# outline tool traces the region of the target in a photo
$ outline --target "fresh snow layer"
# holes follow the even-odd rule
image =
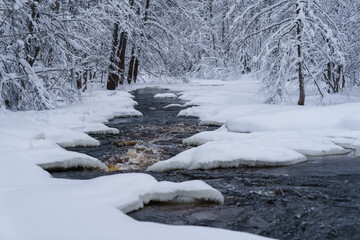
[[[106,127],[103,123],[116,116],[142,116],[133,107],[136,103],[132,100],[132,96],[126,92],[95,92],[85,98],[81,104],[75,104],[48,111],[12,112],[0,109],[0,239],[28,240],[67,239],[109,240],[126,239],[177,239],[192,238],[208,240],[213,239],[266,239],[262,237],[240,232],[191,226],[169,226],[160,224],[139,222],[124,214],[138,209],[151,201],[179,201],[188,199],[211,201],[221,204],[224,200],[220,192],[201,181],[190,181],[181,183],[161,182],[146,174],[120,174],[88,180],[76,180],[54,179],[43,169],[96,168],[106,171],[107,167],[97,159],[83,154],[65,150],[61,146],[96,146],[100,143],[86,134],[90,132],[118,134],[118,130]]]
[[[275,105],[263,104],[263,99],[258,97],[259,82],[252,77],[244,75],[239,81],[225,81],[222,85],[212,86],[208,80],[209,85],[198,86],[194,83],[190,86],[168,86],[171,90],[179,92],[179,98],[188,101],[183,107],[192,106],[180,111],[178,116],[189,117],[199,117],[201,125],[226,126],[221,128],[227,130],[223,133],[201,133],[185,140],[183,144],[200,145],[210,141],[216,142],[225,141],[238,141],[245,144],[280,147],[295,151],[305,155],[316,156],[348,153],[350,148],[355,150],[355,157],[360,155],[360,102],[344,103],[328,106],[315,106],[309,95],[307,105],[310,101],[310,106],[284,105]],[[360,98],[351,96],[347,100],[357,100]],[[340,96],[334,96],[334,99]]]
[[[172,239],[176,240],[191,239],[213,240],[224,239],[232,239],[236,240],[243,239],[249,240],[266,239],[266,238],[245,233],[231,231],[219,229],[185,226],[170,226],[153,223],[139,222],[134,220],[115,209],[95,201],[87,201],[81,197],[74,196],[53,191],[45,191],[36,189],[31,191],[14,191],[2,194],[0,201],[2,207],[0,210],[0,239],[7,239],[51,240],[75,239],[99,240],[97,239],[110,240],[126,239],[137,240],[150,239],[165,240]]]
[[[184,106],[180,104],[170,104],[168,105],[167,105],[163,108],[181,108]]]
[[[153,97],[156,98],[177,98],[177,95],[173,93],[160,93],[158,94],[157,94]]]
[[[114,92],[110,93],[102,91],[92,93],[90,96],[84,98],[82,103],[60,107],[59,109],[44,111],[13,112],[1,110],[0,115],[0,152],[7,151],[17,151],[28,159],[28,161],[39,165],[46,169],[61,169],[81,167],[82,168],[97,168],[105,171],[107,167],[97,159],[78,153],[67,151],[60,147],[91,146],[99,146],[99,141],[86,134],[91,132],[98,133],[104,133],[119,134],[118,129],[110,128],[103,124],[109,119],[115,116],[120,116],[126,114],[126,116],[141,116],[141,113],[133,108],[137,103],[132,99],[132,95],[126,92]],[[1,158],[5,158],[5,153]]]
[[[360,103],[350,103],[346,104],[342,104],[330,106],[312,107],[295,107],[291,109],[278,112],[271,112],[251,115],[229,120],[226,122],[226,126],[230,131],[237,132],[248,132],[271,131],[291,131],[308,130],[331,129],[341,129],[360,130]]]
[[[247,144],[235,141],[221,141],[217,142],[208,142],[198,147],[187,150],[165,161],[158,162],[148,168],[147,170],[157,172],[180,169],[186,169],[190,170],[195,169],[206,169],[246,166],[256,167],[281,166],[290,165],[306,161],[308,159],[303,155],[291,150],[279,147],[266,146]]]
[[[183,140],[183,144],[188,145],[197,146],[209,142],[234,141],[256,146],[257,145],[273,147],[280,147],[289,149],[308,156],[318,156],[349,153],[351,151],[339,146],[334,138],[328,138],[320,136],[311,132],[276,132],[254,133],[237,133],[225,131],[205,131],[192,136]],[[349,144],[346,148],[351,148]]]
[[[223,199],[219,192],[201,181],[193,181],[181,183],[158,182],[151,176],[144,174],[120,174],[88,180],[68,180],[45,178],[41,184],[26,187],[20,186],[10,188],[8,187],[0,186],[0,239],[95,239],[149,239],[149,236],[156,236],[156,239],[183,239],[184,235],[198,239],[266,239],[249,234],[218,229],[195,227],[179,227],[150,223],[142,223],[134,220],[123,213],[137,209],[150,201],[168,201],[183,197],[214,201],[222,203]]]

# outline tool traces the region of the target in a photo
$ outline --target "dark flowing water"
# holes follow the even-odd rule
[[[166,203],[152,203],[141,210],[128,214],[137,220],[179,225],[193,225],[208,226],[243,231],[280,239],[360,239],[360,159],[349,155],[315,158],[310,158],[308,162],[292,166],[277,168],[242,168],[220,169],[205,171],[189,171],[185,170],[162,173],[149,173],[159,180],[180,181],[200,179],[222,192],[225,199],[224,205],[220,205],[201,203],[184,204]],[[105,175],[126,172],[142,172],[149,165],[156,161],[166,159],[186,149],[181,144],[181,140],[200,131],[213,129],[197,126],[198,120],[193,118],[177,118],[178,108],[162,108],[171,103],[184,103],[176,99],[153,99],[154,94],[165,90],[147,88],[134,91],[135,99],[140,105],[136,108],[143,113],[144,118],[115,119],[107,125],[120,129],[120,135],[92,135],[101,142],[101,147],[91,148],[73,148],[69,150],[82,152],[100,159],[112,168],[122,170],[108,173],[84,170],[52,173],[54,177],[84,179]]]

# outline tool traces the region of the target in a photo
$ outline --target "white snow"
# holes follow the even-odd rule
[[[350,153],[350,149],[355,150],[355,156],[360,156],[360,102],[346,103],[341,99],[341,104],[326,106],[315,106],[312,96],[309,96],[307,102],[310,106],[284,105],[276,105],[262,104],[263,100],[257,94],[259,86],[258,82],[252,76],[244,76],[238,81],[227,81],[222,84],[212,85],[210,80],[208,85],[196,85],[194,81],[186,86],[166,86],[172,90],[180,92],[180,99],[189,101],[183,106],[192,106],[179,112],[179,116],[199,117],[201,125],[210,125],[223,126],[217,131],[199,133],[183,141],[184,144],[196,146],[210,142],[214,143],[213,148],[206,148],[207,163],[220,161],[213,158],[221,149],[216,148],[217,144],[223,146],[225,142],[232,142],[238,144],[250,145],[255,149],[259,147],[269,148],[273,151],[279,150],[279,156],[283,148],[307,156],[318,156]],[[163,165],[159,162],[148,170],[161,169],[194,168],[196,160],[189,156],[178,155]],[[235,150],[242,159],[253,159],[255,153],[243,148],[239,148]],[[349,96],[347,101],[356,100],[358,97]],[[233,163],[228,166],[236,165],[231,158],[226,159]],[[227,157],[221,156],[222,162]],[[189,152],[196,152],[196,149]],[[222,163],[222,167],[227,165]]]
[[[225,131],[205,131],[183,140],[183,144],[188,145],[197,146],[211,141],[213,142],[234,141],[252,145],[280,147],[286,148],[308,156],[318,156],[349,153],[351,151],[339,146],[335,138],[327,138],[313,132],[286,132],[244,133],[237,133]],[[350,148],[350,145],[345,147]]]
[[[180,104],[169,104],[164,107],[165,108],[181,108],[184,106]]]
[[[177,98],[177,95],[174,93],[161,93],[154,95],[154,98]]]
[[[119,174],[87,180],[75,180],[53,179],[50,174],[42,169],[83,167],[100,169],[106,171],[107,167],[98,160],[84,154],[68,151],[59,146],[98,146],[98,141],[88,136],[85,132],[103,132],[117,134],[119,130],[106,127],[103,123],[115,116],[141,116],[133,107],[136,103],[131,99],[131,95],[125,92],[97,92],[83,99],[83,103],[64,106],[55,110],[35,112],[9,112],[0,108],[0,239],[27,239],[31,240],[64,239],[87,239],[92,240],[103,239],[107,240],[118,239],[182,239],[186,238],[207,239],[266,239],[256,235],[219,229],[186,226],[170,226],[153,223],[139,222],[124,214],[137,209],[152,201],[165,201],[191,199],[211,201],[221,204],[224,200],[220,192],[201,181],[190,181],[181,183],[159,182],[147,174]]]
[[[196,169],[207,169],[246,166],[258,167],[277,166],[281,166],[290,165],[306,161],[308,159],[303,155],[291,150],[279,147],[271,147],[249,144],[245,144],[235,141],[221,141],[216,142],[208,142],[198,147],[187,150],[167,160],[155,163],[146,170],[156,172],[180,169],[187,169],[191,170]]]
[[[292,109],[284,109],[284,111],[276,112],[259,113],[248,116],[244,116],[240,118],[227,121],[226,125],[229,131],[240,132],[278,131],[316,130],[323,129],[336,129],[340,128],[345,129],[360,130],[360,103],[348,103],[346,104],[342,104],[330,106],[310,107],[295,107]]]
[[[98,91],[83,99],[83,103],[60,107],[59,109],[44,111],[12,112],[3,110],[0,113],[0,132],[1,136],[8,136],[0,138],[0,152],[7,150],[23,150],[18,153],[34,160],[28,160],[40,165],[46,169],[55,168],[68,168],[79,167],[98,168],[104,170],[108,168],[97,159],[81,154],[67,151],[60,147],[89,146],[98,146],[100,142],[86,134],[90,132],[119,134],[119,130],[110,128],[103,124],[107,119],[125,114],[128,116],[141,116],[141,114],[132,107],[137,104],[129,93],[125,92],[119,92],[109,93],[102,91]]]
[[[1,194],[0,203],[2,207],[0,210],[0,235],[1,239],[31,239],[42,240],[51,239],[55,240],[68,239],[82,239],[95,240],[102,239],[106,240],[115,239],[157,239],[161,240],[176,239],[202,239],[206,240],[229,239],[265,239],[265,238],[249,234],[224,230],[198,227],[184,226],[168,226],[160,224],[135,221],[118,210],[95,200],[88,200],[80,196],[54,191],[50,189],[33,189],[30,191],[13,191]]]
[[[40,185],[22,186],[0,187],[0,239],[120,239],[146,239],[154,235],[158,239],[172,239],[181,233],[201,239],[215,239],[223,236],[227,239],[261,239],[263,238],[248,234],[217,229],[215,230],[196,227],[172,227],[159,224],[137,222],[123,213],[134,210],[153,200],[166,201],[181,196],[210,200],[219,202],[223,201],[221,194],[201,181],[196,181],[181,183],[158,182],[149,175],[141,174],[120,174],[86,181],[74,180],[44,179]]]

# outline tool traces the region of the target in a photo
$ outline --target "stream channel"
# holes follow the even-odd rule
[[[224,194],[225,202],[223,206],[209,203],[150,203],[142,209],[129,214],[133,219],[177,225],[192,225],[207,226],[242,231],[279,239],[360,239],[360,159],[349,155],[310,158],[307,162],[292,166],[273,168],[238,168],[207,170],[183,170],[160,173],[147,172],[160,181],[164,180],[177,182],[197,179],[201,179]],[[142,118],[117,118],[110,121],[107,126],[120,129],[120,135],[93,134],[92,136],[101,142],[100,147],[80,148],[69,148],[69,150],[81,152],[97,158],[107,164],[111,171],[107,172],[84,170],[74,170],[63,172],[50,172],[54,177],[73,179],[88,179],[100,176],[130,172],[144,172],[145,168],[157,161],[167,159],[186,149],[181,143],[182,139],[186,138],[201,131],[212,130],[216,128],[198,126],[198,119],[176,117],[181,108],[176,107],[164,108],[167,104],[184,104],[180,99],[155,99],[154,95],[158,93],[170,92],[164,89],[152,88],[146,88],[134,91],[135,100],[140,104],[135,108],[144,114]]]

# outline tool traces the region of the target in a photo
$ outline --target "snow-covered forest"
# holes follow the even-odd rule
[[[85,239],[89,240],[148,239],[244,240],[267,239],[360,239],[360,63],[360,0],[0,0],[0,240]]]
[[[261,93],[267,103],[287,102],[290,95],[297,94],[299,105],[305,104],[306,90],[316,93],[320,98],[328,94],[345,92],[360,83],[360,2],[349,0],[249,0],[205,0],[179,1],[157,0],[98,0],[94,1],[50,0],[2,0],[0,6],[0,106],[12,110],[50,109],[60,103],[77,101],[90,84],[97,83],[108,89],[114,89],[120,84],[135,82],[144,75],[158,76],[216,78],[226,79],[246,73],[257,73],[262,80]]]

